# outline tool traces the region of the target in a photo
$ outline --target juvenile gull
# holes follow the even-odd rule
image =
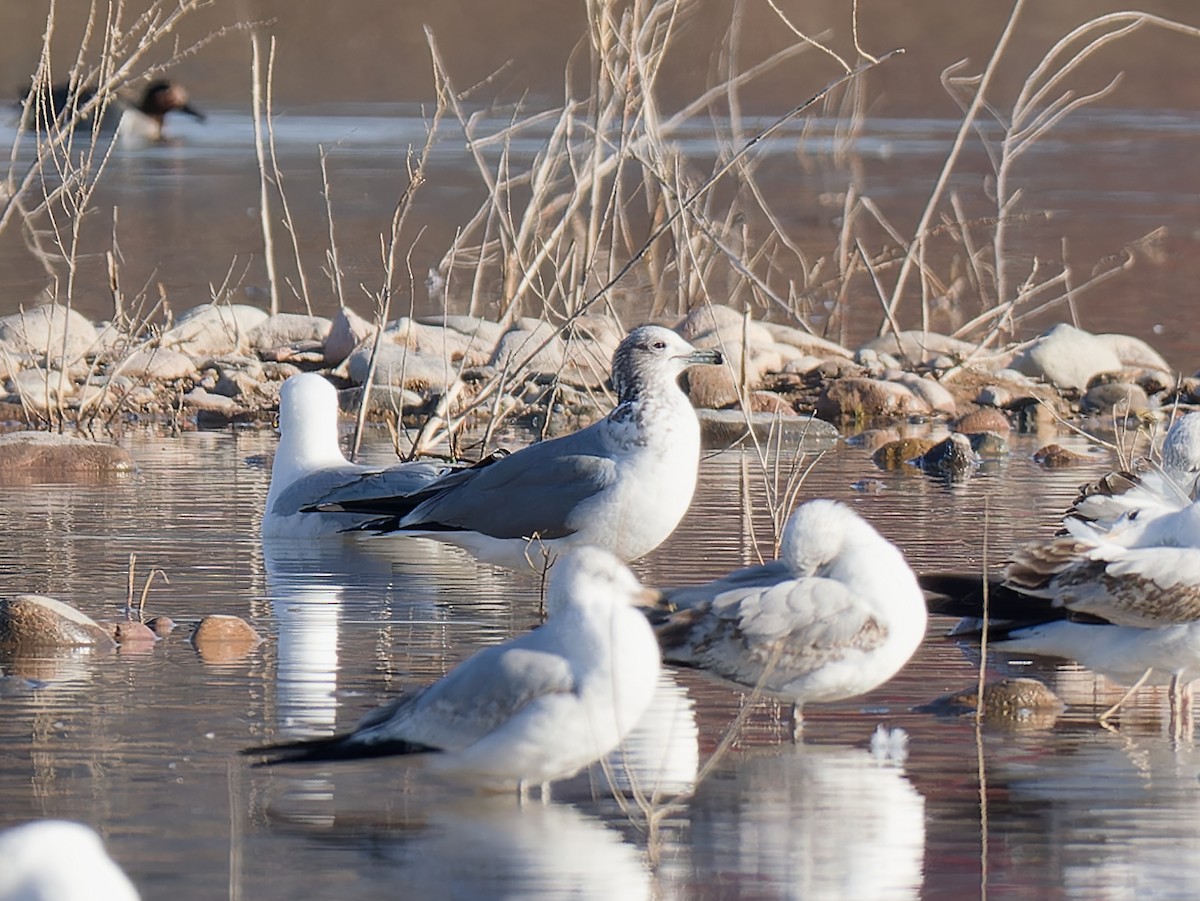
[[[846,699],[869,691],[889,680],[908,660],[923,640],[927,617],[922,591],[901,552],[847,506],[830,500],[813,500],[796,509],[784,530],[780,559],[763,565],[741,569],[707,584],[666,591],[666,601],[676,609],[655,625],[666,661],[699,668],[747,687],[758,687],[793,701],[795,724],[799,727],[802,704]]]
[[[379,532],[424,536],[463,547],[481,560],[514,569],[540,568],[567,548],[588,545],[604,547],[626,562],[641,557],[663,543],[686,513],[696,486],[701,436],[696,415],[676,380],[685,369],[693,364],[722,362],[719,351],[698,350],[670,329],[647,324],[631,331],[619,345],[612,362],[612,380],[619,405],[603,419],[575,433],[533,444],[485,467],[451,473],[413,494],[320,504],[305,509],[377,514],[378,518],[362,528]]]
[[[1182,509],[1139,520],[1134,512],[1107,526],[1068,518],[1063,522],[1068,534],[1018,547],[1006,568],[1003,579],[990,583],[992,617],[1005,619],[991,645],[997,649],[1064,657],[1133,686],[1126,698],[1154,671],[1170,678],[1172,725],[1177,728],[1187,685],[1200,674],[1200,546],[1200,502],[1192,502]],[[921,579],[924,586],[945,596],[930,601],[938,612],[978,615],[977,576],[935,576]],[[1101,716],[1105,719],[1121,706],[1120,702]]]
[[[652,630],[641,612],[634,607],[646,594],[630,571],[613,556],[600,548],[579,548],[567,553],[551,571],[546,603],[548,619],[540,628],[473,655],[430,686],[367,715],[350,734],[252,749],[245,753],[278,752],[267,762],[322,761],[401,755],[451,779],[488,790],[525,790],[529,786],[566,778],[614,749],[636,724],[653,697],[660,668],[659,651]]]
[[[409,493],[420,489],[456,467],[437,461],[406,462],[388,468],[357,465],[347,461],[338,444],[338,400],[335,386],[316,373],[299,373],[286,380],[280,390],[279,419],[280,441],[276,451],[261,529],[263,538],[306,538],[337,534],[369,517],[302,513],[300,508],[309,505]]]

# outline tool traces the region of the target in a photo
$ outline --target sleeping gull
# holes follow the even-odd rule
[[[38,820],[0,831],[0,901],[138,901],[138,891],[121,869],[107,854],[100,836],[91,828],[80,823],[58,820]]]
[[[301,506],[415,492],[456,467],[439,461],[411,461],[386,468],[357,465],[347,461],[338,445],[338,400],[335,386],[317,373],[301,373],[288,378],[280,389],[279,418],[280,441],[274,458],[271,481],[261,527],[263,538],[308,538],[340,533],[348,527],[366,521],[369,517],[300,513]]]
[[[784,530],[780,560],[742,569],[707,584],[666,591],[666,600],[675,609],[655,625],[666,661],[699,668],[745,686],[758,687],[792,701],[795,727],[799,730],[802,704],[846,699],[869,691],[889,680],[908,660],[923,640],[927,617],[921,589],[901,552],[847,506],[830,500],[813,500],[794,511]]]
[[[546,604],[548,619],[542,627],[471,656],[429,687],[367,715],[350,734],[251,749],[245,753],[278,752],[268,763],[338,760],[399,755],[424,764],[429,771],[487,790],[518,790],[523,796],[529,785],[543,784],[567,777],[613,750],[634,727],[654,695],[661,663],[657,644],[648,622],[634,606],[647,594],[630,571],[611,554],[599,548],[577,548],[565,555],[551,571]]]
[[[619,405],[603,419],[575,433],[530,445],[485,467],[452,472],[413,494],[318,504],[305,509],[377,514],[378,518],[361,529],[429,537],[465,548],[483,561],[515,569],[540,568],[565,549],[585,545],[604,547],[626,562],[651,552],[673,532],[688,508],[696,486],[701,436],[696,415],[676,380],[690,365],[721,363],[720,352],[695,348],[670,329],[649,324],[632,330],[619,345],[612,362],[612,380]]]

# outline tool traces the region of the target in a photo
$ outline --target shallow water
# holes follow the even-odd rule
[[[560,786],[551,805],[519,808],[507,797],[485,799],[431,782],[395,763],[301,769],[253,769],[237,751],[276,738],[329,733],[399,692],[422,685],[476,649],[537,622],[535,580],[478,565],[457,551],[417,539],[261,545],[255,534],[275,438],[264,430],[126,436],[140,469],[116,484],[9,487],[0,525],[9,536],[3,590],[48,592],[102,618],[121,615],[130,553],[137,555],[138,588],[151,567],[167,572],[148,592],[147,613],[168,613],[182,628],[146,652],[0,660],[7,674],[0,701],[0,825],[46,815],[95,823],[148,899],[378,897],[383,893],[510,897],[719,897],[938,898],[979,894],[1071,897],[1188,896],[1196,876],[1181,849],[1200,840],[1196,748],[1166,738],[1162,698],[1149,694],[1109,733],[1093,723],[1113,689],[1074,669],[1037,666],[1072,706],[1052,729],[1007,732],[911,711],[915,705],[973,683],[977,671],[968,654],[939,636],[948,622],[935,620],[923,649],[894,681],[862,699],[809,708],[802,745],[790,744],[788,717],[774,702],[757,700],[692,797],[662,811],[650,836],[641,816],[621,813],[598,773]],[[1012,455],[961,484],[947,486],[915,472],[878,473],[863,448],[841,444],[816,463],[802,494],[845,499],[903,547],[918,568],[980,566],[986,525],[990,561],[1022,538],[1044,533],[1079,482],[1108,463],[1047,473],[1027,459],[1043,436],[1014,437]],[[706,458],[695,503],[677,534],[635,568],[652,585],[708,578],[754,558],[751,533],[771,541],[762,471],[753,452],[729,451]],[[709,760],[747,700],[743,693],[685,672],[669,683],[659,721],[672,724],[648,744],[667,748],[677,782]],[[189,625],[207,612],[247,617],[268,639],[241,659],[205,659],[188,642]],[[880,723],[909,732],[909,757],[902,763],[871,758],[868,739]],[[878,493],[858,494],[850,485],[867,476],[883,484]],[[385,436],[373,435],[372,457],[387,457]]]

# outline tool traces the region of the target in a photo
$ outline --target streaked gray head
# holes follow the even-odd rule
[[[1200,473],[1200,413],[1192,412],[1178,419],[1170,429],[1162,446],[1162,465],[1168,476],[1175,480],[1190,496],[1195,497],[1195,482]]]
[[[697,349],[671,329],[655,325],[643,325],[631,330],[618,347],[612,360],[612,381],[620,402],[637,399],[642,394],[676,387],[679,375],[690,366],[698,364],[718,364],[722,362],[721,352],[711,349]]]

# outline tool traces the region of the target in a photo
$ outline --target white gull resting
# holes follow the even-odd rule
[[[519,790],[565,778],[612,751],[636,724],[654,697],[660,666],[659,649],[644,615],[633,606],[647,594],[630,571],[609,553],[599,548],[578,548],[563,557],[552,570],[546,600],[548,619],[540,628],[473,655],[430,686],[368,715],[349,734],[253,749],[245,753],[276,752],[269,762],[326,761],[401,755],[451,779],[488,790]]]
[[[696,487],[701,435],[695,413],[677,381],[689,365],[722,362],[716,350],[698,350],[668,328],[646,324],[631,331],[619,345],[612,362],[612,380],[619,405],[603,419],[575,433],[530,445],[486,466],[453,472],[411,495],[317,504],[310,509],[323,513],[337,511],[377,514],[378,518],[363,528],[383,533],[424,536],[463,547],[483,561],[515,569],[541,569],[563,550],[583,545],[602,546],[626,562],[644,556],[670,536],[686,512]]]
[[[138,901],[138,891],[121,869],[107,854],[100,836],[92,828],[79,823],[57,820],[38,820],[0,831],[0,901]]]
[[[802,704],[844,699],[868,692],[892,678],[915,652],[924,637],[927,617],[923,595],[901,551],[847,506],[830,500],[811,500],[791,515],[783,536],[780,559],[763,565],[741,569],[708,584],[665,591],[667,602],[675,609],[655,626],[667,661],[699,668],[747,687],[757,687],[792,701],[797,728]]]
[[[280,439],[273,462],[271,481],[261,526],[263,538],[307,538],[337,534],[370,518],[365,516],[300,513],[301,506],[410,493],[418,490],[456,468],[440,461],[415,461],[384,468],[359,465],[348,462],[340,449],[338,438],[338,397],[334,385],[316,373],[299,373],[286,380],[280,390],[279,417]]]

